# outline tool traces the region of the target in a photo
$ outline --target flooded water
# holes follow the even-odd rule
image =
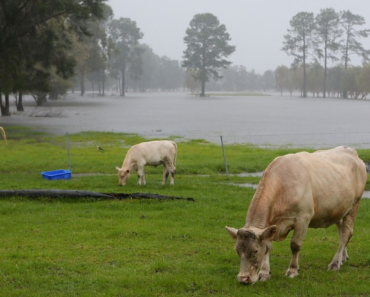
[[[257,189],[258,185],[259,184],[242,183],[227,183],[227,185],[243,187]],[[364,192],[362,196],[363,199],[370,199],[370,191],[364,191]]]
[[[0,117],[0,122],[4,125],[25,125],[49,132],[61,134],[83,131],[106,131],[136,133],[149,138],[163,138],[173,135],[191,139],[205,139],[219,144],[221,134],[225,143],[249,143],[261,146],[279,146],[323,148],[345,145],[361,148],[370,148],[370,130],[369,119],[370,101],[366,100],[308,98],[290,97],[275,95],[264,97],[244,97],[222,96],[202,98],[192,96],[187,93],[129,93],[127,97],[110,96],[102,97],[80,96],[69,94],[65,100],[50,101],[44,106],[38,108],[32,98],[25,98],[25,113],[16,113],[9,117]],[[16,110],[12,103],[11,112]]]

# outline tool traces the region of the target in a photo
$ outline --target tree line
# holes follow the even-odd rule
[[[38,104],[42,104],[46,99],[47,92],[54,97],[58,89],[68,87],[59,78],[66,79],[72,76],[77,65],[76,57],[82,50],[81,40],[93,34],[88,29],[87,23],[104,18],[105,11],[109,8],[104,4],[104,0],[56,0],[52,1],[32,0],[1,0],[0,5],[0,106],[2,115],[10,115],[9,106],[9,94],[15,94],[17,110],[23,111],[22,95],[26,93],[32,94]]]
[[[343,93],[345,89],[347,98],[360,99],[364,99],[370,92],[370,65],[365,64],[364,66],[349,66],[346,70],[343,65],[338,65],[327,69],[325,87],[326,93],[326,97],[343,97]],[[293,92],[298,91],[303,97],[303,67],[288,67],[283,65],[276,68],[275,72],[276,90],[283,94],[284,91],[289,92],[291,96]],[[323,84],[325,75],[325,71],[322,65],[315,63],[306,64],[306,94],[310,93],[314,96],[318,97],[323,95]]]
[[[326,97],[328,90],[328,86],[329,72],[331,72],[331,80],[335,71],[341,79],[337,82],[343,83],[340,91],[343,97],[347,98],[349,91],[349,82],[357,70],[349,69],[352,55],[360,56],[365,66],[369,61],[370,51],[364,48],[359,39],[368,37],[369,31],[362,28],[365,24],[365,20],[361,15],[353,14],[350,10],[337,12],[333,8],[321,9],[316,16],[312,13],[308,12],[301,12],[297,14],[291,19],[287,34],[284,37],[283,46],[282,50],[289,55],[294,57],[293,67],[298,67],[302,69],[302,84],[300,88],[302,92],[302,97],[307,97],[308,66],[312,74],[315,71],[322,75],[320,92]],[[340,63],[330,70],[328,66],[328,62]]]
[[[87,87],[96,91],[104,97],[107,87],[116,89],[120,96],[124,96],[129,84],[132,88],[143,91],[148,90],[172,90],[184,86],[184,72],[179,62],[168,58],[157,56],[149,46],[140,43],[143,34],[135,21],[128,18],[114,19],[111,7],[106,4],[106,0],[56,0],[52,1],[32,0],[1,0],[0,5],[0,100],[1,116],[10,115],[10,96],[14,95],[17,111],[23,111],[23,95],[28,94],[32,95],[38,105],[42,105],[48,99],[52,100],[64,95],[69,90],[79,88],[81,96],[85,94]],[[89,87],[85,84],[90,81]]]

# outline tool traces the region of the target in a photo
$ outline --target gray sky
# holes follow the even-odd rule
[[[236,46],[236,50],[229,58],[234,64],[245,65],[248,71],[253,69],[257,72],[262,74],[265,70],[274,69],[280,65],[290,65],[293,59],[281,51],[283,38],[287,31],[291,19],[296,13],[304,11],[316,13],[325,8],[333,8],[337,11],[344,10],[349,10],[364,17],[367,23],[364,27],[370,28],[370,0],[228,0],[138,0],[130,1],[122,0],[109,0],[108,4],[113,8],[115,18],[127,17],[135,21],[144,34],[141,42],[149,45],[158,56],[165,56],[174,59],[181,60],[185,46],[183,39],[190,22],[194,15],[200,13],[211,13],[218,17],[220,23],[225,25],[232,39],[230,44]],[[370,38],[360,40],[366,48],[370,48]],[[359,64],[361,59],[353,59],[353,64]]]

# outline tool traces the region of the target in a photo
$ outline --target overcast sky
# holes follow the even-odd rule
[[[172,59],[181,60],[185,46],[183,39],[190,22],[194,15],[200,13],[211,13],[218,17],[220,23],[225,25],[232,39],[230,44],[236,46],[236,50],[228,59],[235,64],[246,66],[248,71],[253,69],[260,74],[269,69],[274,69],[280,65],[290,65],[293,59],[281,51],[283,38],[287,31],[291,18],[299,12],[312,12],[316,15],[323,8],[333,8],[337,11],[344,10],[349,10],[364,17],[367,23],[366,27],[370,29],[370,0],[227,0],[136,0],[132,1],[120,0],[109,0],[108,4],[113,8],[115,18],[125,17],[134,20],[145,35],[141,41],[149,45],[158,56],[166,56]],[[370,50],[370,37],[362,40],[363,45]],[[353,59],[354,64],[359,64],[361,59]]]

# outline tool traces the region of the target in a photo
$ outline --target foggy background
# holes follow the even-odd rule
[[[90,130],[135,133],[151,138],[164,138],[174,135],[194,139],[206,139],[217,143],[223,134],[226,143],[251,143],[259,145],[291,145],[297,147],[330,147],[342,144],[370,148],[370,129],[368,125],[370,64],[362,64],[361,57],[351,56],[350,66],[347,70],[340,59],[330,73],[327,88],[323,89],[324,71],[321,60],[319,65],[307,58],[307,84],[303,75],[302,62],[294,68],[290,68],[294,58],[281,50],[291,19],[301,12],[319,14],[321,9],[333,8],[337,13],[348,10],[370,22],[369,2],[364,0],[350,1],[249,1],[235,0],[230,1],[190,0],[186,1],[160,0],[156,1],[142,0],[132,1],[108,0],[105,14],[93,21],[89,20],[93,10],[81,21],[93,35],[86,36],[78,30],[70,35],[65,34],[66,15],[38,25],[39,20],[49,20],[53,15],[44,16],[42,6],[47,6],[54,15],[59,15],[50,2],[34,2],[34,10],[28,11],[26,6],[16,7],[11,0],[5,0],[9,5],[0,8],[8,22],[0,23],[0,60],[6,67],[0,67],[0,96],[1,126],[24,125],[59,134],[72,133]],[[231,37],[230,46],[236,46],[236,51],[226,58],[234,64],[221,72],[222,79],[208,81],[205,89],[208,96],[201,96],[200,84],[181,62],[186,48],[184,41],[189,24],[196,14],[210,13],[219,20]],[[366,49],[370,49],[370,38],[355,38]],[[121,39],[126,34],[137,40],[131,45]],[[71,1],[75,6],[92,5],[95,1],[85,2]],[[135,30],[122,26],[127,20]],[[40,70],[39,63],[50,65]],[[35,23],[44,30],[35,30]],[[307,85],[308,98],[303,90]],[[341,59],[342,52],[335,54]],[[364,24],[360,29],[370,28]],[[7,38],[12,42],[1,42]]]
[[[248,71],[254,69],[258,74],[270,69],[275,69],[280,65],[290,65],[294,57],[289,57],[285,52],[281,51],[283,39],[289,27],[289,23],[293,16],[300,12],[313,12],[316,16],[321,9],[332,8],[338,12],[342,10],[349,10],[364,17],[366,22],[365,27],[370,28],[370,0],[312,0],[308,1],[278,0],[266,0],[262,1],[240,0],[223,1],[217,0],[190,0],[184,1],[162,0],[151,1],[147,0],[124,1],[120,0],[111,0],[107,3],[112,7],[115,18],[128,17],[135,21],[144,34],[141,43],[146,43],[160,56],[166,56],[172,59],[181,60],[186,46],[183,41],[186,29],[194,15],[200,13],[211,13],[218,17],[220,23],[225,25],[227,30],[231,37],[230,45],[236,45],[236,51],[227,59],[237,65],[245,65]],[[351,57],[351,65],[361,65],[361,59],[357,57]],[[360,39],[365,49],[370,47],[370,38]]]

